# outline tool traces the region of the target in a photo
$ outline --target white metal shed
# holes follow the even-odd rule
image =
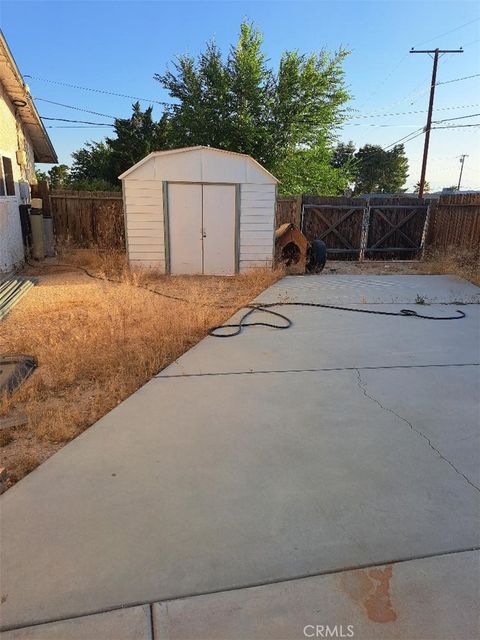
[[[245,271],[254,266],[271,266],[273,261],[276,189],[278,180],[250,156],[202,146],[151,153],[120,176],[122,181],[128,258],[132,265],[159,267],[164,273],[179,274],[229,275]]]

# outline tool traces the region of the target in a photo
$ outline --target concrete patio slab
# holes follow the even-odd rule
[[[19,629],[2,633],[2,640],[134,640],[152,640],[152,625],[150,607],[148,605],[118,610],[66,620]]]
[[[202,341],[157,375],[161,376],[233,373],[256,371],[285,371],[327,368],[408,366],[468,363],[480,363],[480,306],[471,302],[480,301],[480,289],[472,284],[454,276],[288,276],[257,296],[256,302],[291,302],[298,301],[349,306],[374,311],[397,312],[406,307],[427,315],[440,316],[454,315],[457,307],[468,315],[460,321],[428,321],[415,318],[383,316],[307,307],[280,307],[273,310],[283,313],[293,321],[293,326],[285,331],[267,328],[245,329],[241,336],[230,339],[227,351],[223,339],[208,337]],[[259,313],[249,320],[282,323],[278,319]],[[228,322],[237,322],[244,312],[240,311]],[[415,304],[417,299],[424,300],[428,305]]]
[[[352,305],[369,304],[414,304],[419,297],[429,304],[480,303],[480,289],[471,283],[456,276],[442,275],[331,275],[325,274],[302,276],[287,276],[262,293],[257,299],[273,302],[286,296],[291,300],[300,300],[315,301],[328,304],[347,304]]]
[[[116,607],[433,554],[473,548],[479,544],[480,493],[449,461],[448,440],[440,452],[405,422],[366,395],[355,371],[230,376],[204,377],[155,379],[2,496],[2,589],[7,598],[2,607],[3,625],[24,625]],[[475,398],[475,367],[444,370],[443,383],[453,385],[462,400],[469,398],[466,414],[463,401],[456,404],[458,438],[471,434],[470,416]],[[413,426],[416,400],[423,371],[411,370],[397,391],[408,406]],[[384,370],[370,373],[367,393],[374,395],[372,383],[392,373]]]
[[[326,315],[302,310],[290,331],[251,329],[231,340],[207,339],[181,359],[181,370],[194,374],[179,377],[174,365],[152,381],[0,497],[2,524],[0,551],[2,571],[0,616],[4,628],[25,626],[127,606],[379,564],[468,550],[479,546],[480,491],[478,477],[478,306],[468,305],[466,319],[447,323],[398,317],[365,322],[363,314]],[[295,278],[287,278],[262,296],[295,295]],[[298,280],[312,292],[301,292],[301,299],[317,301],[315,290],[323,285],[320,278]],[[456,284],[460,289],[444,296],[473,293],[467,282],[446,280],[445,289]],[[449,314],[453,308],[438,304],[423,308]],[[411,296],[422,290],[418,281],[405,288]],[[368,303],[383,309],[400,306],[373,301],[373,293]],[[372,352],[378,368],[365,368]],[[236,373],[248,364],[247,371],[264,373]],[[214,375],[198,375],[200,367]]]
[[[479,636],[480,623],[478,605],[480,593],[478,576],[480,567],[478,552],[466,552],[286,582],[159,603],[153,606],[155,640],[183,640],[196,638],[207,640],[237,640],[242,637],[251,640],[291,640],[297,638],[334,637],[352,637],[358,640],[453,640],[472,640]]]
[[[268,371],[289,371],[364,367],[418,366],[475,363],[480,363],[480,305],[460,307],[467,315],[465,319],[449,321],[431,321],[408,317],[390,317],[302,307],[282,307],[275,309],[293,320],[293,326],[286,331],[262,327],[246,328],[241,335],[226,340],[208,336],[171,365],[159,373],[158,377]],[[453,309],[440,304],[416,309],[432,315],[452,315]],[[406,305],[365,305],[361,308],[397,312]],[[251,319],[270,322],[278,320],[260,313]],[[243,312],[239,312],[228,322],[237,322]]]

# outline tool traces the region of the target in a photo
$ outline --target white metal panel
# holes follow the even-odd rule
[[[239,155],[231,155],[221,152],[215,152],[205,149],[202,152],[202,179],[204,183],[223,183],[238,184],[246,182],[247,172],[247,165],[250,160],[243,156]]]
[[[240,271],[244,271],[255,266],[266,265],[272,265],[273,261],[274,238],[275,204],[276,189],[274,184],[257,184],[247,183],[241,185],[241,208],[240,231]]]
[[[202,182],[202,150],[194,150],[192,151],[163,156],[159,156],[155,157],[155,176],[159,181],[178,182]]]
[[[150,157],[146,162],[139,166],[135,170],[135,180],[141,180],[145,179],[147,180],[151,180],[155,179],[154,168],[154,157]]]
[[[154,220],[144,221],[128,220],[127,218],[127,229],[128,233],[135,230],[150,230],[154,231],[158,230],[160,233],[160,235],[163,235],[163,220]]]
[[[169,234],[170,268],[172,274],[202,274],[202,186],[198,184],[170,184],[168,186],[168,216]]]
[[[228,185],[203,185],[203,229],[204,233],[203,244],[203,273],[207,275],[233,275],[235,271],[235,187]]]
[[[162,184],[147,178],[142,178],[152,167],[153,158],[151,158],[135,172],[135,180],[128,178],[123,181],[123,185],[127,242],[129,260],[136,266],[155,266],[164,270],[165,255],[164,242],[163,209],[163,193]],[[144,189],[144,183],[148,188]]]

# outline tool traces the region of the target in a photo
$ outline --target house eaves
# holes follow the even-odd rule
[[[33,147],[35,162],[57,163],[58,159],[55,150],[38,113],[32,98],[3,35],[0,30],[0,81],[6,94],[12,103],[17,117],[21,122],[27,135],[30,139]]]

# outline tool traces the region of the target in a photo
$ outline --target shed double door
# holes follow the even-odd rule
[[[236,229],[235,214],[235,185],[192,184],[168,183],[168,201],[170,268],[172,274],[234,275],[235,271],[235,233]]]

